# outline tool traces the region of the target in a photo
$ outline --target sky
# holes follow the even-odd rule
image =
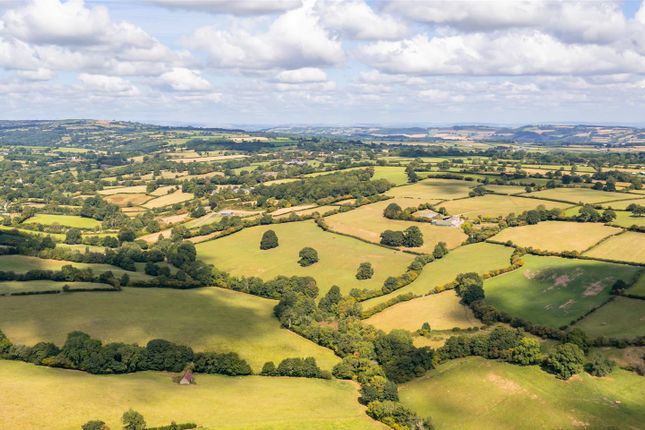
[[[278,125],[346,125],[525,124],[575,122],[645,125],[645,6],[639,1],[566,1],[282,0],[101,0],[40,0],[26,1],[0,0],[0,119],[45,119],[86,118],[126,120],[175,125],[221,126]]]

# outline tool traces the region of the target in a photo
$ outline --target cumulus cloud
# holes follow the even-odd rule
[[[267,31],[254,33],[242,28],[222,30],[214,26],[199,27],[185,42],[189,48],[206,51],[211,66],[225,68],[248,69],[291,69],[339,64],[345,57],[340,41],[333,37],[321,24],[319,18],[312,9],[311,5],[306,5],[298,9],[291,10],[281,15],[271,23]]]
[[[323,82],[327,80],[326,74],[322,69],[306,67],[308,68],[304,68],[293,70],[286,70],[281,72],[276,75],[276,80],[285,83],[300,83],[319,82]]]
[[[316,9],[325,27],[337,31],[345,37],[360,40],[393,40],[405,36],[407,29],[403,22],[394,18],[390,15],[377,13],[363,0],[322,0],[316,4]]]
[[[285,11],[300,6],[301,0],[196,0],[148,0],[148,3],[154,4],[165,7],[203,12],[215,14],[243,15],[241,16],[268,14]]]
[[[211,84],[206,79],[202,78],[198,72],[185,68],[173,68],[172,70],[164,73],[159,77],[163,85],[167,86],[176,91],[202,91],[211,89]]]
[[[423,75],[521,75],[608,74],[625,72],[640,73],[645,72],[645,58],[631,50],[601,45],[566,44],[550,35],[532,30],[511,30],[503,33],[473,33],[450,36],[429,37],[424,34],[408,39],[392,42],[378,42],[363,46],[358,49],[358,55],[362,60],[381,71],[389,73],[405,73]]]
[[[119,77],[109,76],[103,75],[82,73],[78,77],[82,89],[87,92],[102,95],[106,95],[114,97],[125,96],[135,96],[139,94],[139,90],[129,81]]]
[[[55,73],[51,70],[46,68],[39,68],[34,70],[20,70],[16,72],[17,76],[18,76],[27,80],[34,81],[44,81],[52,79]]]

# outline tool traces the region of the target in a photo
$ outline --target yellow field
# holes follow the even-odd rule
[[[142,193],[146,193],[146,185],[136,185],[138,186],[117,187],[111,188],[107,188],[103,190],[98,191],[98,194],[105,195],[122,194],[126,194],[128,193],[133,194]]]
[[[504,196],[487,194],[487,195],[465,199],[446,202],[441,204],[451,215],[461,215],[470,219],[476,218],[480,216],[485,217],[494,217],[505,216],[511,213],[519,214],[525,211],[535,209],[540,205],[544,205],[547,209],[556,208],[564,208],[569,206],[568,204],[555,202],[511,196]]]
[[[424,240],[424,245],[417,248],[411,248],[415,251],[429,253],[433,250],[435,245],[440,241],[446,242],[449,248],[453,248],[461,244],[467,237],[460,228],[448,227],[439,227],[428,223],[393,220],[383,217],[383,210],[391,203],[397,203],[403,208],[416,206],[422,202],[404,198],[397,198],[363,206],[347,212],[334,215],[325,218],[330,228],[335,231],[346,234],[352,235],[371,242],[379,243],[381,233],[386,230],[403,230],[415,224],[421,230]]]
[[[105,196],[104,199],[110,203],[114,204],[121,207],[132,206],[138,206],[152,199],[152,197],[146,194],[136,194],[113,194]]]
[[[597,223],[585,223],[554,221],[545,221],[534,225],[506,228],[491,239],[501,242],[511,241],[516,245],[523,247],[532,247],[536,249],[556,252],[569,251],[584,251],[604,238],[622,231],[621,229]]]
[[[428,322],[433,330],[448,330],[456,327],[465,328],[481,325],[468,307],[459,303],[460,299],[454,291],[447,291],[426,296],[397,304],[386,309],[364,321],[387,333],[394,329],[405,329],[411,331],[419,329],[424,322]]]
[[[163,196],[168,194],[170,190],[171,190],[177,187],[173,185],[168,185],[166,186],[162,186],[149,193],[150,195],[155,196]]]
[[[635,203],[639,205],[644,206],[645,204],[645,198],[636,198],[634,199],[624,200],[613,202],[611,202],[603,204],[604,207],[609,207],[616,210],[625,210],[630,204]],[[629,195],[625,195],[626,198]]]
[[[351,382],[300,378],[250,376],[230,377],[218,375],[196,375],[196,385],[181,386],[171,381],[171,374],[159,372],[143,372],[125,375],[93,375],[82,372],[36,366],[20,362],[0,361],[0,402],[2,409],[0,416],[0,428],[20,430],[78,430],[88,420],[102,419],[114,430],[121,428],[120,416],[131,407],[143,414],[148,426],[168,425],[173,421],[179,423],[194,422],[202,428],[234,430],[328,430],[332,429],[351,430],[386,429],[386,427],[370,419],[357,401],[357,390]]]
[[[290,213],[292,212],[296,212],[301,210],[310,209],[317,206],[314,204],[304,204],[306,205],[301,205],[284,208],[278,209],[272,212],[271,213],[272,216],[277,216]]]
[[[580,202],[585,203],[598,203],[626,199],[630,197],[630,194],[594,190],[589,188],[555,188],[529,193],[528,195],[533,197],[559,200],[574,203],[576,204]]]
[[[193,199],[195,196],[191,193],[185,193],[181,191],[176,192],[171,194],[167,194],[160,197],[155,198],[149,201],[142,205],[143,206],[150,209],[163,207]]]
[[[393,188],[386,192],[386,195],[396,197],[405,197],[422,200],[415,205],[433,200],[439,200],[452,199],[466,197],[470,191],[477,183],[468,181],[441,179],[426,179],[411,185],[407,185]]]
[[[597,246],[584,253],[585,256],[630,262],[641,263],[645,263],[645,234],[636,232],[627,232],[608,239]]]

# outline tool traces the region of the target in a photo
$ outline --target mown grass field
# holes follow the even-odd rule
[[[465,328],[481,325],[475,317],[469,307],[459,304],[460,300],[455,291],[446,291],[438,294],[434,294],[397,304],[382,311],[364,321],[386,332],[396,329],[405,329],[411,331],[419,329],[424,322],[428,322],[433,330],[448,330],[456,327]]]
[[[123,342],[144,345],[151,339],[160,338],[191,346],[197,351],[236,352],[248,361],[255,371],[259,371],[266,360],[278,362],[287,357],[315,357],[322,368],[329,369],[339,360],[331,351],[315,344],[281,327],[272,312],[276,301],[227,290],[210,287],[192,290],[154,289],[125,288],[122,292],[81,292],[72,294],[16,297],[0,297],[0,328],[13,342],[30,345],[43,341],[51,341],[62,346],[68,332],[80,330],[106,342]]]
[[[3,406],[0,416],[0,428],[27,430],[45,429],[56,430],[77,430],[86,422],[93,419],[102,419],[113,429],[121,429],[120,416],[130,407],[142,413],[149,427],[167,425],[174,421],[178,423],[194,422],[202,428],[237,430],[271,429],[292,430],[310,429],[315,430],[352,430],[385,429],[386,427],[370,419],[356,400],[357,390],[351,382],[300,378],[248,376],[244,377],[229,377],[217,375],[196,375],[196,385],[181,386],[172,382],[170,374],[158,372],[143,372],[125,375],[92,375],[81,372],[36,366],[20,362],[0,361],[0,402]]]
[[[486,280],[484,286],[487,302],[515,317],[520,317],[534,323],[556,328],[567,324],[606,301],[611,287],[618,278],[629,282],[639,269],[631,266],[607,263],[596,261],[527,255],[523,257],[525,265],[517,270]]]
[[[353,288],[379,289],[388,276],[397,276],[403,273],[408,265],[413,259],[412,255],[366,243],[356,239],[323,231],[312,221],[304,221],[248,228],[232,235],[198,244],[197,249],[198,258],[219,268],[238,276],[256,276],[266,280],[272,279],[279,275],[294,276],[311,276],[315,278],[322,296],[333,285],[338,285],[345,295]],[[298,263],[299,251],[307,246],[315,248],[319,255],[319,262],[307,267],[301,267]],[[276,231],[280,246],[269,250],[260,250],[260,243],[263,233],[268,230]],[[354,277],[360,262],[371,262],[375,272],[372,279],[359,281]]]
[[[29,223],[48,225],[58,224],[62,226],[88,229],[92,229],[96,227],[100,227],[101,223],[94,219],[71,215],[43,214],[37,214],[23,222],[26,224],[31,224]]]
[[[148,201],[141,206],[151,209],[158,208],[171,205],[176,203],[180,203],[194,198],[194,195],[191,193],[185,193],[181,191],[178,191],[171,194],[167,194],[153,199]]]
[[[141,193],[137,194],[137,193],[128,194],[127,192],[122,194],[111,194],[104,197],[105,200],[120,207],[134,206],[138,206],[144,203],[153,199],[154,198],[149,195]]]
[[[545,206],[547,209],[556,208],[563,208],[569,205],[562,203],[511,196],[502,196],[489,194],[482,196],[446,202],[441,204],[451,215],[461,215],[467,218],[472,219],[479,217],[488,217],[492,218],[506,215],[512,213],[518,215],[523,212],[534,209],[541,205]]]
[[[421,201],[404,198],[396,198],[363,206],[350,211],[330,216],[325,219],[332,230],[357,237],[375,243],[379,243],[381,233],[386,230],[404,230],[413,225],[418,226],[423,235],[424,244],[420,247],[410,249],[418,252],[431,253],[437,243],[441,241],[445,241],[449,248],[454,248],[460,245],[467,237],[461,229],[442,226],[435,226],[430,223],[424,222],[403,221],[388,219],[383,216],[384,209],[391,203],[397,203],[404,209],[408,207],[417,207]]]
[[[463,246],[451,251],[448,255],[425,266],[419,277],[413,283],[387,295],[368,300],[363,302],[363,309],[368,309],[399,295],[411,292],[420,295],[426,294],[435,287],[444,285],[454,280],[459,273],[471,272],[484,273],[495,269],[499,269],[509,266],[512,249],[504,246],[485,243],[480,243]]]
[[[513,194],[518,194],[523,193],[526,191],[524,186],[516,185],[491,185],[489,184],[484,186],[485,189],[493,191],[497,193],[510,195]]]
[[[9,294],[27,292],[54,291],[61,291],[64,285],[68,285],[71,290],[80,289],[111,288],[111,285],[88,282],[58,282],[47,280],[33,280],[31,281],[4,281],[0,282],[0,294]]]
[[[633,225],[641,226],[645,226],[645,216],[639,216],[641,217],[633,216],[630,212],[622,211],[616,211],[616,219],[610,223],[624,227],[630,227]]]
[[[501,242],[511,241],[516,245],[523,247],[532,247],[536,249],[558,252],[567,251],[576,251],[580,252],[585,250],[607,237],[621,232],[619,228],[611,227],[598,223],[585,223],[554,221],[545,221],[538,224],[507,228],[490,239]]]
[[[524,367],[473,357],[446,362],[422,377],[400,386],[401,402],[423,416],[431,416],[436,427],[443,430],[496,430],[569,429],[640,429],[645,421],[645,409],[642,405],[645,389],[641,376],[618,369],[610,377],[596,378],[583,373],[568,381],[562,381],[534,366]]]
[[[147,189],[146,185],[135,185],[137,186],[114,187],[106,188],[102,190],[98,191],[98,194],[104,195],[104,196],[116,194],[141,194],[141,193],[145,194]]]
[[[645,234],[641,233],[628,231],[619,235],[612,237],[592,248],[588,251],[584,253],[585,256],[639,263],[645,263]]]
[[[634,338],[640,336],[645,336],[645,301],[637,299],[622,297],[616,297],[612,302],[605,305],[574,325],[583,330],[589,335],[593,337],[602,336],[621,338]]]
[[[588,188],[552,188],[526,194],[533,197],[559,200],[569,202],[576,204],[580,202],[585,203],[596,203],[627,199],[631,196],[628,194],[595,190]]]
[[[420,200],[416,205],[433,200],[448,200],[457,198],[466,197],[470,191],[478,183],[467,181],[433,178],[423,180],[414,184],[393,188],[384,194],[394,197],[400,197],[411,198]]]
[[[43,259],[36,257],[20,255],[1,255],[0,260],[0,270],[10,270],[20,274],[32,270],[61,270],[62,267],[68,265],[81,269],[86,268],[92,268],[95,275],[110,270],[117,276],[121,276],[124,272],[128,274],[132,280],[144,280],[151,277],[141,272],[126,271],[118,267],[106,264],[84,263],[80,263],[63,260]]]

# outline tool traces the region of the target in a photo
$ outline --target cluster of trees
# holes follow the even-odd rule
[[[585,204],[579,211],[578,215],[575,216],[575,220],[579,222],[604,222],[604,223],[613,221],[616,217],[616,213],[610,209],[606,209],[601,213],[591,205]]]
[[[271,361],[264,364],[260,375],[271,376],[305,377],[312,378],[331,379],[331,373],[328,371],[320,369],[317,364],[315,358],[311,357],[305,358],[287,358],[282,360],[277,367]]]
[[[151,340],[145,347],[121,343],[110,343],[103,345],[100,340],[94,339],[87,334],[79,331],[68,333],[67,339],[61,348],[50,342],[40,342],[33,346],[13,345],[0,331],[0,356],[4,358],[20,360],[40,365],[80,370],[95,374],[128,373],[145,370],[180,372],[190,363],[194,363],[194,370],[199,373],[215,373],[229,375],[247,375],[252,373],[250,366],[235,353],[194,352],[190,347],[173,343],[162,339]]]
[[[130,409],[122,415],[121,422],[123,426],[123,430],[185,430],[198,428],[196,423],[182,423],[178,424],[173,421],[170,425],[155,427],[148,427],[143,415],[132,409]],[[90,420],[81,427],[82,430],[110,430],[104,421],[100,420]]]
[[[370,262],[364,262],[360,263],[355,276],[357,280],[365,280],[370,279],[372,278],[374,274],[374,270]]]
[[[392,185],[385,179],[371,180],[374,170],[369,168],[312,177],[289,183],[270,185],[257,185],[252,192],[257,198],[257,206],[266,206],[269,200],[282,200],[294,203],[319,201],[328,198],[335,199],[350,196],[354,198],[370,196],[386,192]]]
[[[640,217],[644,215],[645,215],[645,206],[634,203],[629,204],[626,209],[631,212],[634,216]]]
[[[384,245],[397,247],[401,246],[410,247],[419,247],[423,245],[423,234],[417,226],[411,226],[406,229],[407,230],[401,231],[386,230],[380,234],[380,243]]]
[[[306,267],[314,264],[319,261],[319,257],[317,252],[314,248],[308,247],[304,247],[306,248],[301,249],[299,253],[299,257],[298,264],[303,267]]]
[[[276,248],[279,244],[278,238],[274,230],[268,230],[263,233],[260,244],[260,250],[266,250]]]
[[[43,280],[50,280],[58,282],[94,282],[108,284],[117,289],[129,283],[129,276],[125,274],[118,278],[114,276],[113,271],[106,271],[96,276],[91,268],[86,268],[80,269],[69,265],[65,265],[58,271],[39,269],[33,269],[23,273],[16,273],[12,271],[0,271],[0,281],[20,281]]]

